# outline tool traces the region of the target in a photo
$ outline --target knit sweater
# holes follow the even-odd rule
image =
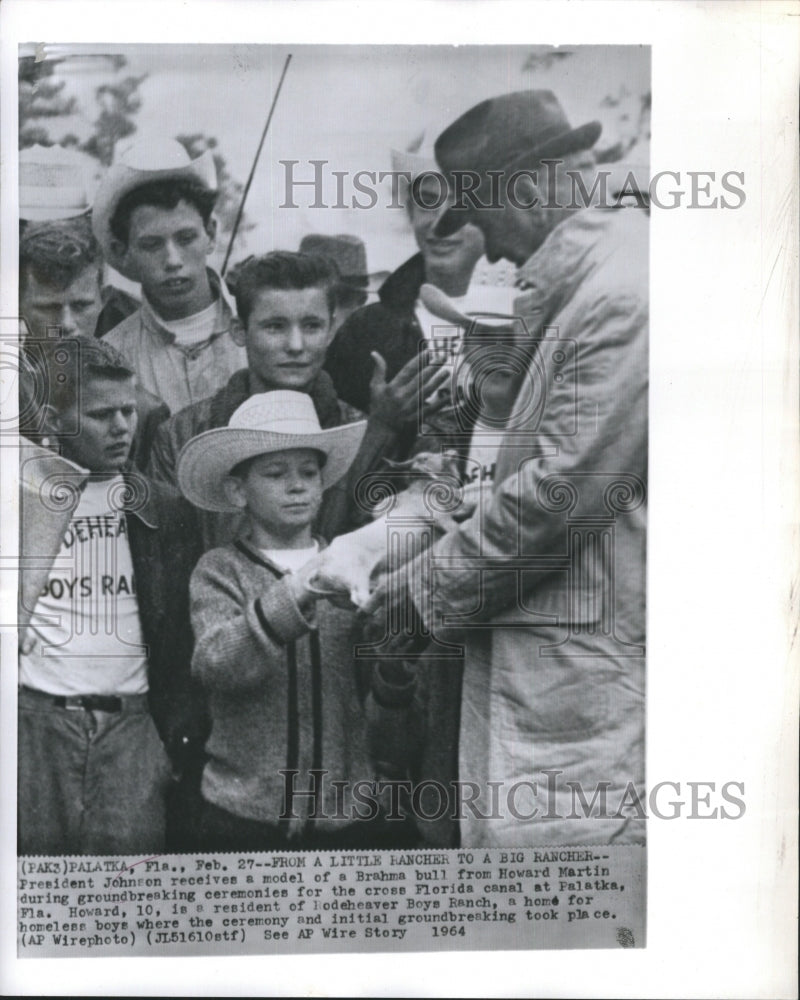
[[[278,567],[242,539],[203,555],[191,580],[192,620],[196,641],[191,670],[206,690],[211,726],[201,792],[209,802],[240,817],[278,825],[288,837],[295,838],[315,830],[337,832],[369,809],[355,803],[353,782],[372,782],[376,774],[367,749],[366,724],[356,678],[354,616],[321,600],[310,618],[302,613]],[[315,789],[314,769],[325,771],[314,796],[305,794]],[[344,789],[331,787],[332,781],[348,782]],[[282,770],[295,771],[295,775],[281,775]]]

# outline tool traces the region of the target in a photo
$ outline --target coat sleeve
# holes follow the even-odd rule
[[[149,477],[158,482],[177,488],[177,461],[180,448],[180,444],[176,431],[176,415],[166,420],[157,427],[153,435],[148,457],[147,472]]]
[[[308,632],[314,623],[303,615],[284,579],[275,580],[256,598],[246,594],[232,561],[225,556],[224,550],[213,550],[200,560],[191,580],[192,623],[195,634],[195,646],[191,672],[207,689],[244,690],[258,686],[284,663],[286,646]]]
[[[166,404],[153,394],[140,387],[137,391],[137,405],[138,419],[133,451],[133,457],[135,465],[144,471],[147,467],[153,439],[160,425],[164,423],[170,416],[170,411]]]
[[[150,649],[150,703],[155,722],[177,771],[184,770],[192,758],[201,757],[208,730],[204,699],[190,672],[193,643],[190,615],[189,585],[191,574],[201,554],[199,530],[194,509],[185,501],[176,499],[156,484],[150,485],[160,499],[159,521],[163,520],[165,528],[155,533],[132,517],[130,529],[140,539],[144,536],[158,539],[158,550],[151,553],[151,560],[140,561],[141,544],[131,545],[140,584],[138,591],[140,611],[145,622],[159,622],[155,632],[148,628]]]
[[[345,320],[328,349],[324,367],[333,380],[337,395],[340,399],[366,413],[369,407],[369,380],[372,373],[372,362],[369,356],[370,347],[368,341],[368,337],[371,324],[377,320],[375,305],[368,305],[356,310]]]
[[[558,482],[570,482],[581,492],[581,504],[593,511],[603,511],[604,492],[609,476],[632,473],[644,481],[646,473],[647,418],[647,307],[642,297],[633,293],[611,297],[600,294],[588,301],[567,335],[576,342],[576,393],[555,405],[548,399],[534,437],[523,448],[508,433],[500,449],[513,457],[513,462],[501,454],[497,460],[511,470],[497,486],[487,506],[435,544],[432,560],[420,559],[418,573],[409,573],[409,587],[415,603],[429,628],[442,622],[442,615],[469,613],[473,621],[489,621],[498,613],[513,606],[518,599],[518,573],[504,564],[513,556],[557,556],[566,552],[567,512],[563,503],[570,495]],[[544,568],[524,571],[525,589],[532,589],[540,575],[552,571]],[[552,387],[553,372],[546,374]]]

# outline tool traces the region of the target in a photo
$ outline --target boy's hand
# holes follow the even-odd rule
[[[375,368],[370,383],[370,407],[369,416],[395,428],[399,428],[417,419],[421,403],[425,404],[426,413],[432,412],[446,404],[448,397],[447,391],[440,395],[440,390],[445,389],[452,373],[448,366],[425,365],[420,370],[420,359],[416,356],[410,359],[400,370],[391,381],[386,381],[386,362],[378,352],[370,352]]]
[[[326,599],[335,606],[347,610],[354,610],[356,606],[351,601],[349,591],[345,589],[336,589],[328,579],[319,576],[322,562],[322,553],[318,553],[298,570],[287,575],[286,579],[293,596],[300,607],[304,609],[320,599]]]
[[[310,586],[311,579],[316,575],[319,564],[317,555],[298,569],[288,574],[285,578],[290,591],[301,610],[307,610],[322,596]]]

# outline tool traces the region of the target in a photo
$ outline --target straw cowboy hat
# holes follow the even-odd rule
[[[173,139],[140,139],[120,149],[117,161],[110,168],[97,191],[92,215],[94,232],[107,262],[126,277],[137,279],[125,269],[124,256],[114,250],[117,245],[110,228],[110,223],[121,200],[128,192],[153,181],[183,178],[194,178],[211,191],[217,191],[216,169],[210,149],[193,160],[181,143]]]
[[[308,234],[301,239],[298,252],[326,257],[334,262],[340,274],[338,285],[344,288],[371,293],[377,290],[388,275],[387,272],[369,273],[367,265],[366,248],[364,242],[357,236],[349,234],[332,235],[318,234]]]
[[[91,207],[90,195],[92,167],[90,158],[76,151],[58,146],[47,147],[37,144],[19,151],[19,216],[21,220],[36,222],[68,219],[87,213]]]
[[[223,486],[224,480],[238,464],[257,455],[302,448],[320,451],[327,457],[322,472],[322,486],[326,489],[345,475],[359,448],[366,428],[366,420],[323,430],[311,399],[307,394],[291,391],[274,391],[251,396],[232,414],[227,427],[209,430],[190,440],[182,450],[178,460],[177,475],[181,491],[190,502],[206,510],[225,512],[237,509],[228,499]]]
[[[427,127],[418,137],[409,144],[405,150],[400,150],[393,147],[390,151],[392,172],[403,175],[408,174],[411,182],[424,173],[441,173],[440,169],[437,164],[434,153],[433,145],[431,140],[426,141],[426,136],[438,134],[438,130],[432,132]]]
[[[555,95],[550,90],[531,90],[516,92],[483,101],[458,118],[435,140],[434,151],[440,169],[447,175],[460,171],[473,171],[485,177],[489,171],[503,171],[509,174],[547,158],[555,158],[591,148],[599,138],[602,128],[600,121],[593,121],[576,128],[572,127]],[[451,234],[468,222],[470,213],[463,208],[455,206],[447,210],[437,224],[434,235],[443,237]]]

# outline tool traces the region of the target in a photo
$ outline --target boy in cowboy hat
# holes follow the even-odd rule
[[[245,530],[234,543],[207,552],[198,563],[191,581],[192,619],[197,643],[191,669],[205,689],[212,723],[202,784],[203,805],[200,838],[204,849],[217,851],[374,846],[387,837],[376,807],[356,809],[358,781],[365,790],[375,775],[368,754],[362,703],[357,689],[353,647],[353,614],[321,600],[309,585],[320,544],[311,531],[325,489],[345,474],[363,438],[365,421],[323,430],[309,395],[295,391],[272,391],[251,396],[234,412],[227,426],[203,432],[186,444],[179,459],[178,478],[183,494],[198,507],[223,512],[244,512]]]
[[[364,414],[338,399],[331,378],[322,368],[331,337],[339,276],[334,264],[323,256],[286,251],[276,251],[243,261],[229,277],[236,299],[238,315],[233,326],[234,337],[246,348],[247,363],[215,394],[174,415],[157,429],[151,452],[149,471],[155,480],[174,485],[180,452],[189,440],[204,431],[225,426],[237,407],[253,394],[290,389],[309,395],[322,427],[326,429],[358,421]],[[416,420],[420,398],[425,398],[440,385],[440,372],[431,367],[418,376],[416,371],[388,383],[377,370],[371,380],[369,420],[359,453],[349,473],[327,492],[316,528],[329,540],[350,527],[360,513],[353,497],[353,487],[360,477],[376,468],[386,455],[393,455],[403,429]],[[205,511],[200,517],[205,549],[231,541],[238,528],[235,518]]]
[[[215,392],[245,363],[244,353],[231,337],[233,311],[217,274],[207,267],[207,259],[215,247],[216,223],[212,214],[217,195],[216,171],[210,151],[193,160],[176,140],[139,141],[124,150],[99,187],[93,210],[93,229],[107,261],[123,275],[142,284],[143,307],[107,334],[110,343],[124,354],[146,389],[163,399],[173,413]]]
[[[59,146],[45,147],[37,144],[19,151],[20,302],[22,315],[33,335],[43,336],[33,328],[38,325],[61,328],[61,336],[73,333],[102,336],[139,308],[139,301],[117,286],[103,284],[103,263],[100,249],[92,234],[91,212],[97,162],[85,154]]]

